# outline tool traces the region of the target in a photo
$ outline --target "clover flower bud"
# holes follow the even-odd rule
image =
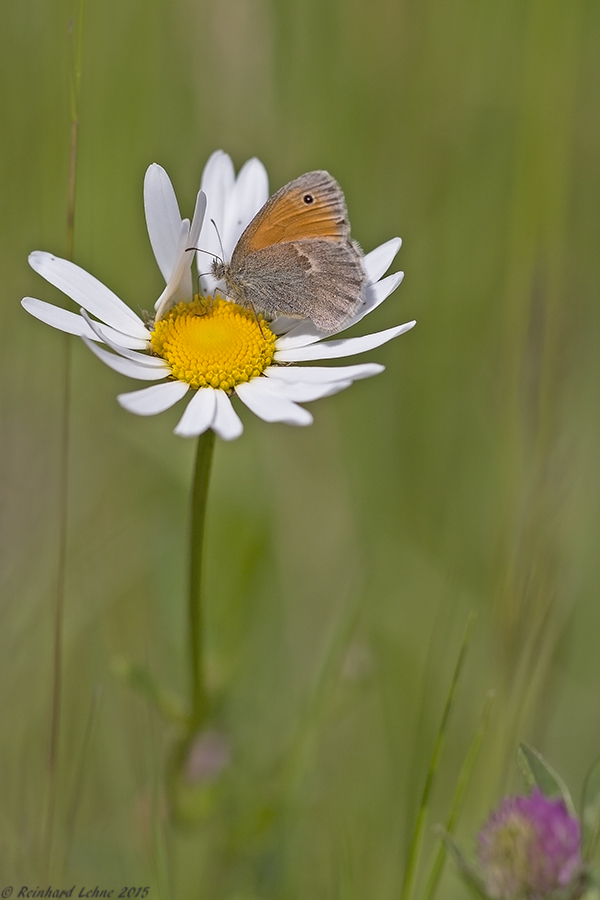
[[[563,799],[549,799],[537,788],[528,796],[514,796],[506,798],[490,816],[478,835],[478,854],[487,895],[495,900],[510,900],[515,897],[540,898],[569,885],[582,870],[580,825],[578,819],[569,813]]]

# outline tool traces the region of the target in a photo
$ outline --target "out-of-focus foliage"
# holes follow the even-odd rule
[[[178,410],[147,421],[124,413],[114,399],[125,383],[72,339],[73,376],[68,555],[58,816],[50,876],[44,868],[43,830],[51,697],[52,622],[55,599],[63,337],[25,315],[18,302],[26,294],[69,303],[27,267],[27,253],[36,248],[64,255],[69,128],[69,23],[78,8],[65,0],[6,0],[0,30],[1,373],[0,754],[0,871],[6,884],[151,885],[151,897],[385,899],[398,896],[418,801],[466,618],[471,608],[479,613],[432,803],[432,820],[442,820],[490,687],[499,692],[459,830],[464,846],[511,779],[513,750],[521,739],[537,745],[571,784],[579,784],[600,744],[598,711],[600,607],[599,344],[600,146],[600,6],[588,0],[453,0],[131,0],[86,0],[74,258],[136,308],[150,308],[163,286],[144,229],[141,187],[149,163],[165,165],[189,216],[204,161],[221,146],[240,164],[254,154],[266,162],[273,189],[313,167],[330,169],[345,190],[355,237],[366,250],[400,233],[406,282],[367,322],[374,329],[417,317],[416,330],[368,356],[386,364],[386,373],[314,405],[315,425],[305,430],[266,425],[246,414],[243,439],[217,446],[206,545],[210,674],[233,759],[206,825],[185,831],[167,824],[161,783],[173,735],[141,697],[127,690],[111,672],[116,658],[146,665],[166,690],[185,692],[184,624],[187,505],[193,445],[171,434]],[[460,882],[448,874],[443,897],[462,896]]]

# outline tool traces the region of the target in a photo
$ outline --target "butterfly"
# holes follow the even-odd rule
[[[235,247],[229,263],[219,259],[212,260],[212,275],[225,284],[227,296],[239,305],[264,314],[269,320],[279,315],[310,319],[319,331],[329,333],[340,330],[358,310],[368,284],[360,246],[350,238],[350,227],[344,195],[337,181],[327,171],[311,171],[291,181],[270,197],[242,233]]]

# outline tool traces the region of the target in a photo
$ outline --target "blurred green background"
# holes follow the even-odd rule
[[[69,134],[69,20],[77,16],[77,4],[63,0],[5,0],[0,31],[0,171],[2,298],[0,657],[0,885],[151,886],[150,897],[243,900],[285,898],[390,900],[400,896],[407,847],[435,735],[469,610],[478,613],[434,795],[430,824],[444,820],[459,770],[491,687],[497,691],[492,716],[457,833],[466,846],[500,794],[520,787],[513,759],[517,741],[528,740],[540,749],[578,793],[585,771],[600,751],[599,357],[600,207],[600,6],[592,0],[149,0],[85,0],[75,259],[136,308],[151,308],[163,285],[145,233],[142,200],[143,171],[154,161],[166,167],[188,216],[206,157],[220,146],[240,165],[255,154],[267,165],[273,190],[310,168],[328,168],[345,190],[355,237],[367,251],[398,233],[405,241],[395,265],[407,271],[405,283],[359,329],[375,330],[416,317],[416,330],[366,357],[386,364],[386,373],[311,406],[316,422],[310,429],[269,426],[241,409],[246,430],[239,442],[217,445],[206,536],[210,680],[220,705],[218,726],[231,745],[231,761],[203,825],[182,830],[167,822],[162,781],[173,734],[146,702],[110,672],[117,657],[143,663],[169,690],[185,693],[185,588],[188,500],[194,445],[171,434],[180,410],[145,420],[120,410],[114,396],[132,384],[101,365],[74,337],[68,557],[65,605],[64,694],[52,869],[47,869],[44,841],[58,532],[62,370],[66,340],[21,311],[23,295],[69,304],[27,267],[27,252],[41,248],[64,256]],[[449,864],[440,894],[450,898],[466,894]]]

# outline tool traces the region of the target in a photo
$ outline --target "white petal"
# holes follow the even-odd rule
[[[210,273],[211,264],[214,258],[230,258],[241,232],[265,201],[268,188],[266,173],[259,160],[250,160],[242,169],[236,182],[233,165],[229,157],[220,150],[209,159],[202,178],[202,189],[206,192],[208,202],[204,225],[199,240],[199,246],[203,252],[198,255],[198,269],[202,274],[201,282],[205,291],[214,295],[218,289],[219,284]]]
[[[275,319],[270,322],[269,326],[272,332],[277,335],[284,335],[299,324],[299,322],[305,323],[309,320],[289,317],[284,315],[277,315]]]
[[[264,374],[270,378],[287,382],[294,382],[328,384],[338,380],[348,380],[353,381],[373,376],[384,371],[384,366],[374,363],[366,363],[349,366],[324,367],[310,366],[272,366],[266,369]]]
[[[167,377],[171,371],[166,362],[162,368],[152,368],[138,363],[100,348],[87,338],[83,337],[83,341],[94,354],[107,365],[114,370],[127,376],[142,380],[158,380]]]
[[[29,257],[30,264],[35,271],[56,287],[73,299],[76,303],[119,331],[135,337],[148,339],[150,336],[141,319],[108,288],[87,272],[69,261],[55,257],[51,254],[36,250]]]
[[[155,368],[164,368],[165,364],[164,360],[157,357],[125,348],[114,341],[105,332],[105,327],[91,319],[83,308],[81,311],[82,316],[98,340],[105,342],[110,348],[114,350],[121,356],[132,360],[140,364]]]
[[[126,347],[138,349],[146,349],[148,344],[146,340],[130,337],[114,330],[108,326],[103,326],[103,338],[98,337],[90,328],[81,315],[76,314],[35,298],[27,297],[21,301],[23,307],[36,318],[45,323],[64,332],[88,338],[92,340],[105,340],[106,335],[121,347]]]
[[[235,171],[230,157],[223,150],[216,150],[209,158],[203,170],[201,188],[206,194],[210,205],[220,203],[222,210],[226,199],[233,187],[235,180]]]
[[[151,386],[139,390],[118,395],[117,400],[123,408],[138,415],[146,416],[158,414],[170,408],[182,398],[190,387],[182,381],[173,381]]]
[[[399,271],[379,280],[379,281],[371,286],[372,291],[375,296],[370,307],[369,312],[386,299],[402,282],[404,278],[404,271]]]
[[[79,315],[35,298],[26,297],[21,300],[22,307],[36,318],[48,325],[67,333],[80,336],[85,336],[93,340],[99,340],[83,318]]]
[[[109,338],[116,345],[120,348],[127,348],[143,350],[147,350],[149,346],[149,341],[145,339],[131,337],[106,325],[102,325],[102,329],[104,336]]]
[[[235,388],[236,392],[244,404],[261,419],[268,422],[282,422],[292,425],[310,425],[313,420],[312,415],[306,410],[287,399],[277,396],[263,386],[264,379],[257,377],[246,383],[242,383]]]
[[[364,301],[358,311],[344,326],[341,330],[345,330],[360,321],[377,307],[397,288],[404,278],[404,272],[401,271],[386,277],[374,284],[370,284],[364,296]]]
[[[268,198],[268,178],[266,169],[258,159],[254,158],[247,161],[240,170],[233,189],[227,203],[222,238],[226,255],[230,257],[242,232],[266,202]]]
[[[193,252],[190,248],[190,222],[185,218],[182,222],[178,247],[178,260],[170,279],[162,293],[155,304],[156,320],[162,318],[169,310],[173,306],[182,300],[190,301],[192,297],[190,269],[193,261]]]
[[[206,194],[207,200],[206,213],[198,244],[203,250],[221,257],[221,248],[217,231],[210,219],[214,220],[222,240],[223,236],[226,205],[235,183],[235,175],[232,160],[222,151],[216,151],[209,159],[203,172],[201,186],[202,191]],[[199,271],[206,271],[209,267],[206,263],[211,259],[205,252],[199,255]]]
[[[199,191],[196,198],[196,202],[189,234],[190,247],[194,247],[198,245],[199,238],[202,228],[207,205],[207,199],[206,195],[203,191]]]
[[[215,390],[211,387],[198,389],[188,404],[184,413],[174,431],[178,436],[191,437],[202,434],[210,428],[215,417],[216,401]]]
[[[227,394],[221,390],[216,390],[216,407],[214,420],[212,424],[213,430],[224,440],[229,441],[237,439],[243,433],[243,425],[232,404]]]
[[[399,250],[402,244],[402,240],[396,237],[379,246],[369,253],[364,256],[363,263],[364,267],[370,281],[373,284],[379,280],[388,269]]]
[[[304,347],[322,340],[327,336],[322,331],[318,330],[312,321],[308,319],[299,320],[296,325],[284,334],[277,338],[276,343],[276,349],[289,350],[296,347]]]
[[[197,195],[194,211],[188,237],[187,245],[184,251],[186,258],[186,269],[183,274],[182,281],[175,297],[175,302],[182,300],[187,302],[191,300],[197,292],[197,286],[193,283],[192,278],[191,267],[195,257],[194,248],[199,248],[199,242],[207,205],[207,200],[206,195],[203,191],[199,191]]]
[[[333,382],[320,384],[299,382],[291,383],[271,379],[267,381],[266,390],[271,392],[273,396],[288,399],[299,403],[304,402],[308,402],[330,396],[352,385],[352,380],[341,380]]]
[[[414,327],[415,320],[402,325],[371,334],[358,337],[326,342],[302,348],[279,351],[275,353],[275,360],[279,362],[292,362],[308,360],[327,359],[339,358],[364,352],[380,346]]]
[[[169,282],[177,261],[177,251],[181,226],[181,216],[175,193],[170,180],[165,170],[157,164],[153,164],[147,169],[144,181],[144,203],[148,233],[154,254],[165,281]]]

